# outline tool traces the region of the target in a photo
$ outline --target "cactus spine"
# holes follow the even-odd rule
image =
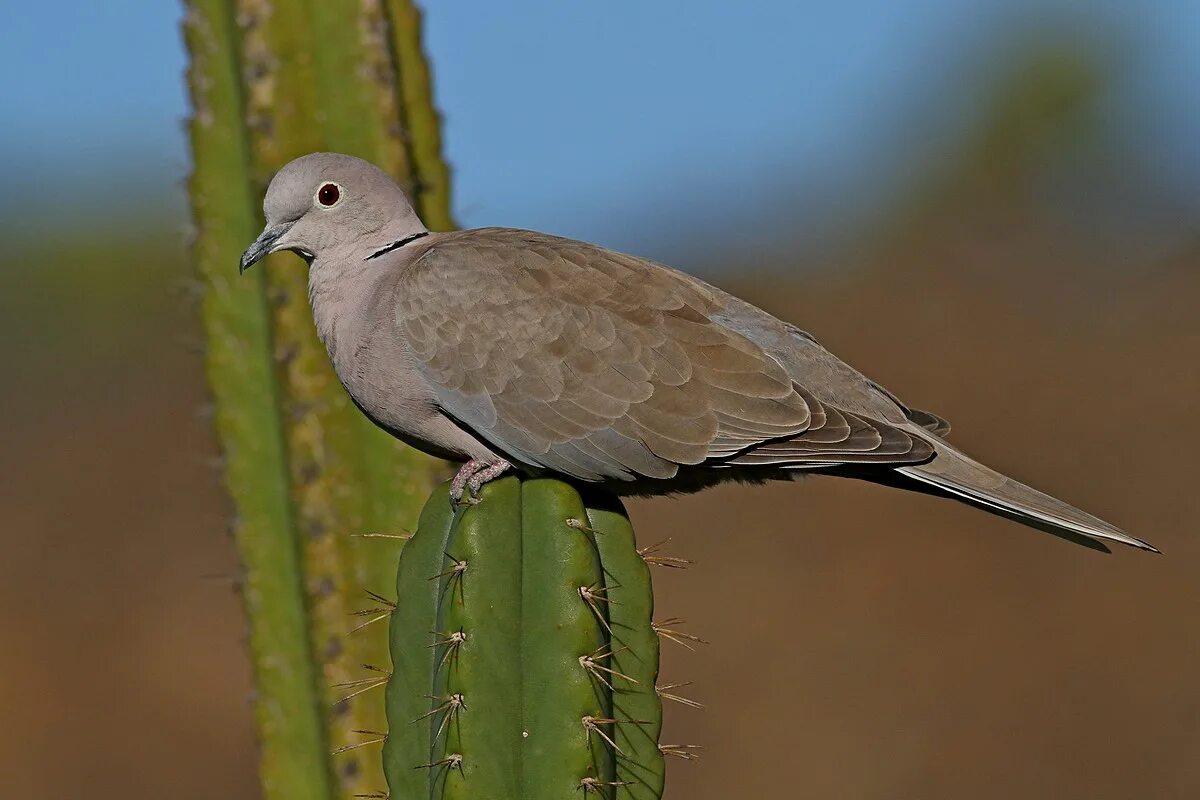
[[[635,547],[632,529],[618,502],[605,496],[584,500],[572,486],[556,480],[510,477],[485,485],[479,504],[451,509],[445,485],[426,503],[417,533],[401,555],[390,633],[393,667],[386,698],[389,733],[383,752],[391,798],[485,798],[534,800],[589,795],[650,800],[661,797],[664,769],[658,741],[662,707],[655,685],[658,669],[658,638],[651,624],[652,598],[648,569]]]
[[[354,612],[368,602],[363,590],[388,586],[401,543],[398,539],[357,540],[352,533],[392,531],[411,523],[441,466],[376,430],[352,407],[331,370],[311,323],[302,264],[282,255],[238,280],[236,258],[262,225],[257,205],[269,176],[289,159],[323,148],[354,154],[380,164],[409,187],[419,213],[434,228],[450,228],[448,173],[440,155],[439,124],[420,47],[419,17],[410,0],[188,0],[185,35],[192,59],[188,77],[194,112],[189,126],[195,160],[190,190],[197,233],[195,259],[204,290],[201,313],[207,341],[206,365],[228,485],[236,510],[234,532],[244,570],[243,587],[256,680],[256,716],[262,749],[261,774],[267,800],[321,800],[374,791],[384,782],[375,751],[352,749],[366,731],[382,731],[385,723],[380,694],[365,693],[345,703],[338,700],[360,690],[363,662],[386,670],[387,644],[382,624],[348,635]],[[333,760],[331,750],[349,749]]]

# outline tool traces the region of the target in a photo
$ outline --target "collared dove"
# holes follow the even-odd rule
[[[661,494],[698,489],[727,480],[760,481],[813,473],[853,477],[957,499],[1084,545],[1104,550],[1103,539],[1154,551],[1154,547],[1105,522],[973,461],[945,440],[949,425],[933,414],[908,407],[893,394],[832,355],[805,332],[705,282],[663,265],[589,244],[526,230],[487,228],[440,233],[426,230],[401,188],[383,171],[363,160],[340,154],[316,153],[293,160],[274,176],[264,199],[266,228],[240,259],[243,271],[271,251],[292,250],[308,261],[310,298],[317,329],[339,378],[358,407],[378,426],[420,450],[463,463],[452,485],[455,501],[507,470],[560,474],[626,494]]]

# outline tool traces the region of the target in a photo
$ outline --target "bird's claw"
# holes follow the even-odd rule
[[[461,504],[463,495],[468,481],[472,476],[480,467],[480,463],[474,459],[470,459],[460,467],[451,482],[449,490],[449,496],[452,508],[456,507]]]
[[[452,507],[456,508],[460,505],[464,504],[474,505],[479,503],[481,499],[479,495],[483,485],[498,477],[511,468],[511,464],[504,460],[488,463],[481,462],[475,459],[471,459],[460,468],[452,480],[449,493]]]

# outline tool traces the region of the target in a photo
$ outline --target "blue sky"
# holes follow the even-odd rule
[[[838,3],[767,0],[736,4],[715,0],[505,0],[439,0],[427,4],[427,37],[455,180],[456,207],[462,223],[528,226],[647,252],[660,229],[720,231],[745,219],[770,220],[783,196],[818,224],[845,209],[864,209],[906,169],[896,158],[937,133],[938,127],[970,114],[971,85],[1021,37],[1083,39],[1116,56],[1121,76],[1114,128],[1183,191],[1200,192],[1200,3],[1147,0],[1127,2],[1032,0],[848,0]],[[178,28],[181,6],[162,0],[115,3],[69,0],[51,4],[4,0],[4,45],[0,53],[0,162],[25,190],[0,200],[0,213],[8,219],[57,207],[85,214],[178,191],[186,170],[184,56]]]

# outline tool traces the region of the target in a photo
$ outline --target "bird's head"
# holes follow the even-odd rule
[[[343,248],[372,252],[393,242],[426,232],[404,192],[388,174],[371,163],[355,157],[334,153],[312,153],[289,162],[274,176],[267,190],[263,205],[267,226],[240,258],[240,271],[244,271],[270,253],[282,250],[294,251],[310,263],[321,255]]]

